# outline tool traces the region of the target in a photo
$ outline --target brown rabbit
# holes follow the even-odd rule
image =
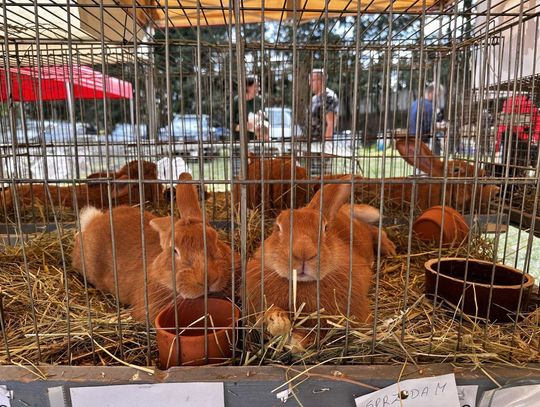
[[[203,230],[206,232],[208,284],[208,292],[223,292],[231,281],[231,252],[228,245],[218,240],[217,232],[209,226],[202,223],[202,215],[194,185],[180,183],[177,187],[177,204],[181,218],[174,223],[174,238],[171,234],[171,217],[156,217],[148,212],[144,212],[144,229],[148,279],[147,287],[149,318],[152,324],[159,310],[173,301],[172,262],[174,256],[176,293],[179,299],[189,299],[203,296],[205,290]],[[140,218],[140,209],[123,206],[111,210],[114,228],[119,300],[122,304],[133,306],[132,316],[138,320],[144,320],[146,315],[144,301],[145,295]],[[86,273],[87,280],[100,290],[115,294],[115,286],[113,265],[112,236],[109,220],[109,212],[102,212],[92,207],[83,208],[80,215],[81,232],[75,235],[72,259],[74,269],[81,273]],[[179,180],[191,180],[191,175],[182,173]],[[81,253],[84,248],[84,270]]]
[[[265,318],[268,330],[272,335],[285,334],[290,327],[290,323],[286,317],[289,306],[289,252],[292,252],[291,267],[297,271],[297,304],[306,303],[303,312],[308,313],[317,312],[317,262],[320,253],[320,306],[329,315],[346,315],[349,279],[349,263],[352,263],[352,295],[350,307],[350,317],[359,322],[369,321],[371,312],[368,291],[371,284],[372,266],[374,262],[379,228],[365,223],[362,219],[372,221],[378,218],[378,210],[366,205],[355,205],[352,220],[350,216],[350,205],[343,205],[349,198],[351,190],[350,184],[338,184],[324,186],[322,207],[320,201],[320,191],[316,194],[308,205],[301,209],[283,211],[276,219],[274,232],[264,241],[264,294],[261,290],[261,266],[263,262],[262,251],[260,247],[248,264],[247,277],[248,307],[250,314],[266,311]],[[381,254],[395,254],[395,246],[381,230],[382,236]],[[317,246],[320,214],[322,209],[322,235],[319,252]],[[353,241],[349,240],[351,224],[353,229]],[[290,244],[290,234],[291,228],[293,233],[292,248]],[[354,247],[350,258],[350,245]],[[317,322],[311,321],[312,326]]]
[[[52,203],[56,207],[74,208],[73,192],[75,194],[78,207],[89,205],[100,208],[105,208],[109,206],[108,193],[106,181],[75,185],[74,192],[72,186],[59,186],[50,182],[49,187]],[[17,185],[17,198],[21,207],[32,207],[36,202],[42,204],[49,202],[47,191],[44,184],[39,183]],[[139,192],[139,185],[135,183],[128,183],[116,182],[111,184],[111,197],[113,205],[136,204],[140,203]],[[138,180],[138,161],[134,160],[126,164],[112,176],[114,180]],[[144,183],[144,199],[156,204],[161,192],[161,185],[154,183]],[[143,171],[142,180],[157,180],[157,167],[154,163],[142,161]],[[14,196],[12,188],[7,188],[0,195],[0,199],[4,199],[6,210],[11,211],[14,207]],[[103,172],[88,175],[88,179],[104,178],[107,174]]]
[[[416,164],[420,170],[433,177],[464,178],[474,178],[476,165],[464,160],[448,160],[446,173],[440,156],[435,156],[425,143],[419,141],[418,145],[417,160]],[[446,190],[446,200],[445,204],[454,208],[469,211],[472,205],[473,191],[474,186],[472,181],[465,181],[461,183],[447,183]],[[435,205],[442,205],[442,181],[436,183],[417,185],[419,207],[423,210]],[[477,184],[475,208],[482,211],[488,209],[488,205],[498,198],[500,190],[499,186],[493,185]],[[414,139],[401,138],[396,140],[396,147],[404,159],[411,165],[415,166],[414,157],[415,143]],[[483,168],[477,168],[477,178],[481,179],[488,176]]]
[[[456,183],[447,182],[446,189],[445,203],[442,202],[444,186],[441,180],[416,183],[416,196],[412,197],[413,187],[412,179],[402,178],[385,178],[384,201],[393,206],[402,207],[403,203],[409,204],[413,203],[418,210],[422,211],[437,205],[446,205],[461,210],[470,211],[472,204],[473,185],[472,181]],[[444,170],[444,164],[439,157],[434,155],[426,144],[419,142],[416,164],[414,160],[414,151],[415,145],[414,140],[398,139],[396,143],[396,147],[404,159],[410,164],[417,167],[427,174],[433,177],[441,177],[456,178],[474,177],[475,165],[462,160],[454,160],[448,162],[446,174]],[[364,202],[370,202],[379,198],[381,194],[381,180],[369,179],[356,175],[355,194]],[[495,185],[477,185],[475,210],[485,211],[490,203],[498,198],[500,188]],[[343,174],[324,176],[324,180],[334,180],[344,176]],[[478,179],[486,176],[484,169],[478,169]],[[314,183],[314,190],[320,189],[320,184]]]
[[[292,175],[291,166],[292,162],[290,157],[281,157],[264,159],[256,158],[251,152],[248,161],[247,180],[263,180],[263,188],[260,183],[252,183],[247,185],[247,208],[254,209],[261,206],[263,197],[263,189],[264,187],[264,196],[265,210],[277,214],[281,210],[290,207],[291,201],[291,185]],[[296,180],[303,180],[307,179],[307,172],[303,167],[295,166],[295,180],[293,183],[295,191],[295,207],[301,207],[306,203],[307,193],[307,185],[297,183]],[[235,203],[239,204],[240,196],[240,184],[235,184],[233,191]],[[272,183],[267,181],[283,181],[280,183]]]
[[[126,183],[116,182],[112,184],[112,195],[113,205],[134,204],[140,203],[138,183]],[[107,188],[105,183],[90,183],[88,186],[89,195],[92,195],[92,199],[88,199],[88,204],[93,206],[104,207],[108,207]],[[129,180],[139,180],[139,164],[138,160],[133,160],[126,164],[113,174],[114,181]],[[157,183],[147,183],[143,182],[144,199],[156,205],[161,198],[163,186]],[[157,180],[158,173],[156,164],[151,162],[142,160],[142,180],[145,181]],[[106,172],[90,174],[87,178],[91,179],[96,178],[106,178]]]

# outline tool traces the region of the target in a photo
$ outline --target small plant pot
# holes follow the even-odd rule
[[[460,258],[443,258],[430,260],[425,263],[426,295],[434,296],[437,279],[437,271],[439,267],[439,279],[437,289],[437,297],[442,298],[463,310],[466,314],[488,319],[493,322],[507,322],[515,320],[519,306],[520,312],[526,310],[534,283],[534,278],[528,274],[524,274],[519,270],[500,264],[494,264],[488,261]],[[494,274],[493,286],[491,286],[492,273]],[[465,294],[462,300],[464,284],[465,286]],[[464,281],[466,268],[467,270],[466,282]]]
[[[413,225],[413,229],[418,238],[423,241],[430,242],[434,242],[438,245],[447,246],[453,246],[461,244],[465,239],[469,232],[469,228],[464,218],[455,210],[447,206],[444,207],[444,224],[443,221],[443,206],[434,206],[423,212],[416,220]],[[442,228],[442,241],[440,243],[441,233]]]
[[[176,334],[174,304],[170,305],[159,313],[155,321],[160,364],[162,369],[167,369],[172,366],[184,365],[192,366],[221,363],[232,357],[233,325],[238,321],[240,314],[239,309],[228,300],[219,298],[208,298],[207,305],[207,330],[205,335],[205,326],[204,297],[193,300],[179,300],[177,304],[178,326],[178,338]],[[207,354],[205,354],[205,337],[207,342]]]

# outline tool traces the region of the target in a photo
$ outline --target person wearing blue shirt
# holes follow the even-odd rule
[[[433,137],[433,143],[432,150],[435,155],[440,155],[441,146],[437,138],[433,136],[433,129],[432,125],[433,117],[433,102],[435,90],[435,86],[431,84],[426,87],[422,100],[416,100],[412,103],[409,118],[409,134],[415,138],[417,135],[417,117],[418,111],[420,108],[419,117],[419,128],[418,137],[424,142],[428,144]]]

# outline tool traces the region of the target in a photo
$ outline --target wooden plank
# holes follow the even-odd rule
[[[517,209],[506,206],[505,208],[505,212],[509,213],[510,219],[510,224],[521,229],[530,233],[533,220],[535,218],[535,223],[533,233],[535,237],[540,237],[540,217],[530,214],[519,209]]]
[[[152,375],[129,367],[75,366],[39,366],[39,372],[36,367],[2,366],[0,370],[0,382],[14,392],[15,400],[14,405],[29,405],[44,406],[48,405],[47,389],[51,387],[63,386],[67,388],[93,385],[180,382],[208,382],[217,381],[225,383],[225,400],[228,407],[246,407],[255,405],[268,406],[281,404],[273,390],[283,385],[298,373],[286,367],[191,367],[173,368],[166,371],[157,371]],[[303,370],[313,375],[295,389],[296,395],[302,404],[310,407],[337,405],[342,406],[354,405],[354,397],[369,393],[372,389],[365,386],[381,388],[396,382],[400,375],[404,379],[455,373],[458,385],[475,384],[480,386],[480,392],[497,387],[483,372],[487,370],[494,379],[503,384],[525,377],[531,380],[540,380],[540,364],[533,364],[526,367],[486,367],[483,371],[470,366],[459,367],[448,364],[430,364],[417,367],[410,365],[403,369],[403,365],[382,366],[376,365],[342,366],[294,367],[295,370]],[[286,405],[296,406],[300,405],[292,398]],[[300,375],[294,383],[298,383],[308,377]],[[286,385],[279,390],[286,389]]]

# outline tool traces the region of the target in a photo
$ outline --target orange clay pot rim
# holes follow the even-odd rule
[[[518,269],[498,263],[494,263],[496,267],[501,267],[525,277],[527,281],[523,284],[511,285],[493,285],[468,281],[467,284],[489,288],[491,287],[501,289],[509,289],[522,288],[520,287],[527,288],[532,287],[534,283],[534,278],[529,274],[520,272]],[[466,262],[467,258],[455,257],[446,257],[439,259],[432,259],[425,262],[424,267],[433,274],[437,275],[437,271],[432,266],[438,262],[451,261],[459,261]],[[439,274],[441,278],[449,279],[457,282],[464,283],[465,280],[449,276],[440,272]],[[473,259],[468,259],[469,262],[479,263],[493,266],[493,263],[488,261]]]
[[[220,333],[230,330],[233,326],[233,321],[231,317],[231,323],[226,327],[214,328],[210,325],[208,325],[207,335],[204,334],[200,335],[187,335],[179,334],[183,342],[197,342],[201,340],[201,338],[215,336]],[[158,323],[164,314],[169,312],[173,309],[175,304],[173,303],[160,311],[156,317],[155,324],[156,333],[165,337],[176,338],[176,333],[168,332],[172,329],[175,329],[175,327],[164,328]],[[240,314],[240,310],[238,306],[228,299],[218,298],[208,298],[208,301],[215,301],[223,303],[230,307],[232,304],[234,307],[234,320],[238,322]],[[190,301],[204,302],[204,298],[197,298]],[[181,304],[181,300],[177,302],[177,306]],[[178,329],[180,333],[183,329]],[[200,327],[197,329],[205,329]]]
[[[437,206],[433,206],[425,210],[423,213],[427,212],[431,210],[439,210],[443,211],[443,207],[445,212],[450,212],[455,213],[461,216],[462,216],[457,210],[449,206],[445,205],[435,205]]]
[[[442,222],[438,219],[434,219],[429,216],[432,212],[438,212],[442,213],[444,210],[445,220],[445,224],[446,226],[447,214],[451,218],[456,219],[464,225],[468,227],[466,220],[463,217],[458,211],[448,206],[433,206],[424,211],[414,222],[415,224],[421,221],[425,222],[427,221],[435,223],[441,226]]]
[[[448,215],[459,218],[459,220],[464,222],[464,224],[468,226],[465,220],[461,214],[456,210],[455,209],[448,206],[433,206],[424,211],[417,219],[416,221],[420,220],[422,216],[426,216],[425,215],[430,213],[431,212],[441,212],[442,214],[443,210],[445,215],[445,221],[446,219],[446,215]],[[436,222],[437,221],[431,218],[427,218],[429,219],[422,219],[425,220],[423,221],[428,220]]]

